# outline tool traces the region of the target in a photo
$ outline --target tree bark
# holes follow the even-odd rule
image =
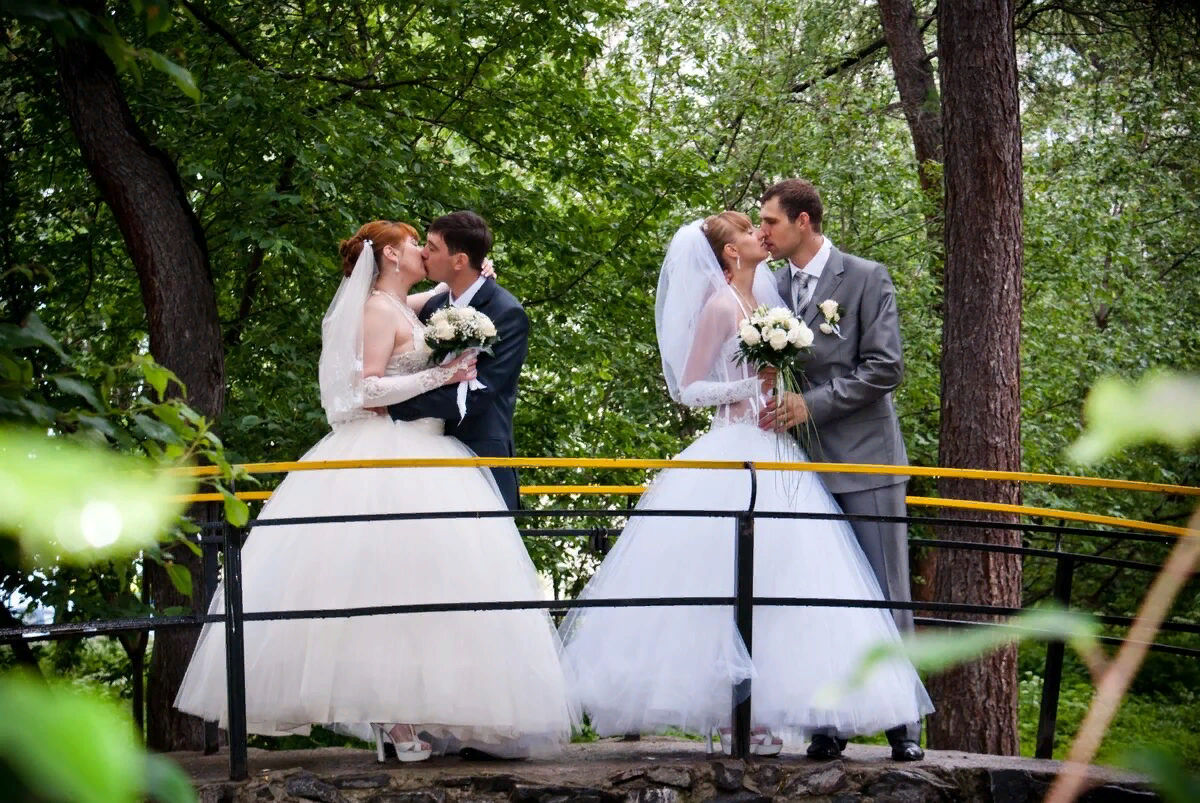
[[[188,405],[210,419],[220,416],[224,400],[224,365],[216,303],[205,237],[187,198],[176,169],[168,155],[147,141],[128,107],[113,63],[90,39],[76,39],[57,49],[59,79],[66,107],[84,161],[114,217],[138,275],[146,313],[151,355],[161,364],[174,372],[186,386]],[[197,631],[171,630],[156,633],[147,690],[147,744],[156,750],[193,749],[203,746],[201,721],[178,713],[171,706],[196,641]],[[192,606],[192,601],[177,592],[159,564],[150,564],[146,577],[155,607]],[[198,577],[198,560],[188,550],[176,549],[176,560]],[[93,3],[93,13],[103,14],[103,3]]]
[[[1016,470],[1021,468],[1019,370],[1022,276],[1022,173],[1013,0],[942,0],[939,12],[939,67],[945,140],[946,258],[939,459],[942,466]],[[1016,648],[1011,647],[932,678],[929,688],[939,711],[930,719],[929,744],[937,748],[1010,755],[1018,754]],[[934,591],[938,600],[1018,607],[1021,602],[1021,566],[1019,556],[965,551],[944,551],[939,561]],[[941,496],[1009,503],[1021,502],[1017,484],[943,479],[938,483]],[[943,538],[1013,545],[1021,544],[1017,530],[962,528],[943,530]],[[1002,513],[975,516],[986,521],[1016,519]]]
[[[894,75],[904,112],[912,136],[921,190],[935,203],[939,216],[942,208],[943,188],[939,169],[943,161],[942,126],[939,95],[912,0],[879,0],[879,9]]]

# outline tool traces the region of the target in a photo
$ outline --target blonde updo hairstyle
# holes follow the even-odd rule
[[[727,264],[723,254],[724,247],[733,242],[738,235],[752,230],[753,226],[751,219],[745,214],[734,211],[725,211],[706,218],[702,227],[708,241],[727,280],[731,278],[732,265]]]
[[[365,241],[371,240],[377,267],[381,263],[383,248],[389,245],[398,248],[408,239],[419,240],[418,231],[409,224],[397,221],[376,220],[365,224],[351,237],[340,242],[339,251],[344,276],[350,276],[360,255]]]

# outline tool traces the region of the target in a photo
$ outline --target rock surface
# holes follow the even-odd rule
[[[929,750],[923,763],[893,763],[887,747],[851,745],[841,760],[822,764],[805,758],[802,747],[787,750],[779,757],[745,761],[706,756],[703,744],[680,739],[646,737],[637,742],[611,740],[570,746],[563,755],[550,760],[466,762],[451,756],[409,765],[376,763],[373,751],[331,747],[305,751],[249,751],[250,778],[239,783],[228,780],[228,754],[204,756],[191,752],[172,755],[194,779],[202,803],[581,803],[782,803],[790,800],[832,803],[1040,803],[1060,764],[1056,762]],[[1094,803],[1148,803],[1159,799],[1143,778],[1107,768],[1093,768],[1091,787],[1079,800]]]

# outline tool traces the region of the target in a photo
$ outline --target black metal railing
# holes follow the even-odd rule
[[[1005,617],[1020,613],[1020,608],[927,601],[901,602],[851,599],[756,597],[754,591],[755,521],[761,519],[875,521],[961,528],[1011,529],[1029,533],[1112,538],[1172,543],[1175,537],[1138,532],[1055,525],[956,518],[941,516],[881,516],[858,514],[787,513],[756,510],[758,473],[753,463],[744,464],[750,476],[750,498],[744,510],[545,509],[510,511],[457,511],[280,518],[249,521],[245,530],[220,521],[202,525],[202,595],[206,612],[218,586],[220,554],[224,577],[224,613],[125,619],[28,626],[0,629],[0,644],[90,637],[218,623],[225,624],[228,709],[227,727],[231,780],[248,777],[244,634],[246,622],[462,611],[541,609],[561,613],[573,608],[600,607],[651,607],[685,605],[727,605],[733,608],[736,624],[748,651],[753,652],[753,610],[758,605],[900,609],[933,613]],[[730,517],[735,525],[734,596],[637,598],[637,599],[489,601],[260,612],[243,611],[241,549],[246,528],[289,525],[470,518],[625,518],[633,517]],[[1058,604],[1069,606],[1074,569],[1083,564],[1098,564],[1148,572],[1161,568],[1152,563],[1030,547],[911,537],[910,544],[948,550],[980,550],[1056,561],[1053,595]],[[1065,652],[1063,641],[1051,639],[1047,649],[1035,755],[1046,759],[1052,754]],[[749,756],[752,695],[750,680],[732,690],[733,755],[743,759]],[[542,528],[522,528],[523,537],[582,537],[596,545],[621,532],[621,528]],[[971,627],[990,622],[919,616],[914,621],[920,626]],[[1200,649],[1155,643],[1149,649],[1200,659]],[[1162,630],[1200,635],[1200,624],[1167,621]],[[217,723],[205,723],[206,753],[218,749]],[[1130,617],[1098,616],[1100,623],[1126,627],[1134,621]],[[1104,637],[1105,643],[1123,643],[1122,638]]]

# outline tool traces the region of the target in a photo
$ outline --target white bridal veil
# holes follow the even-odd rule
[[[656,297],[656,330],[664,375],[671,398],[680,403],[685,371],[693,348],[704,345],[706,338],[719,333],[702,331],[701,318],[708,301],[717,293],[731,293],[728,283],[702,228],[703,219],[681,226],[671,241],[660,273]],[[774,279],[765,261],[757,266],[753,288],[756,301],[769,307],[786,306],[776,288]],[[736,381],[750,374],[739,371],[734,377],[731,367],[724,360],[713,360],[709,375],[700,378],[715,382]]]
[[[362,375],[363,371],[363,324],[365,304],[372,288],[375,276],[375,262],[372,241],[364,240],[361,252],[349,277],[343,279],[322,320],[322,347],[319,363],[319,385],[321,402],[330,425],[355,417],[363,405]]]

